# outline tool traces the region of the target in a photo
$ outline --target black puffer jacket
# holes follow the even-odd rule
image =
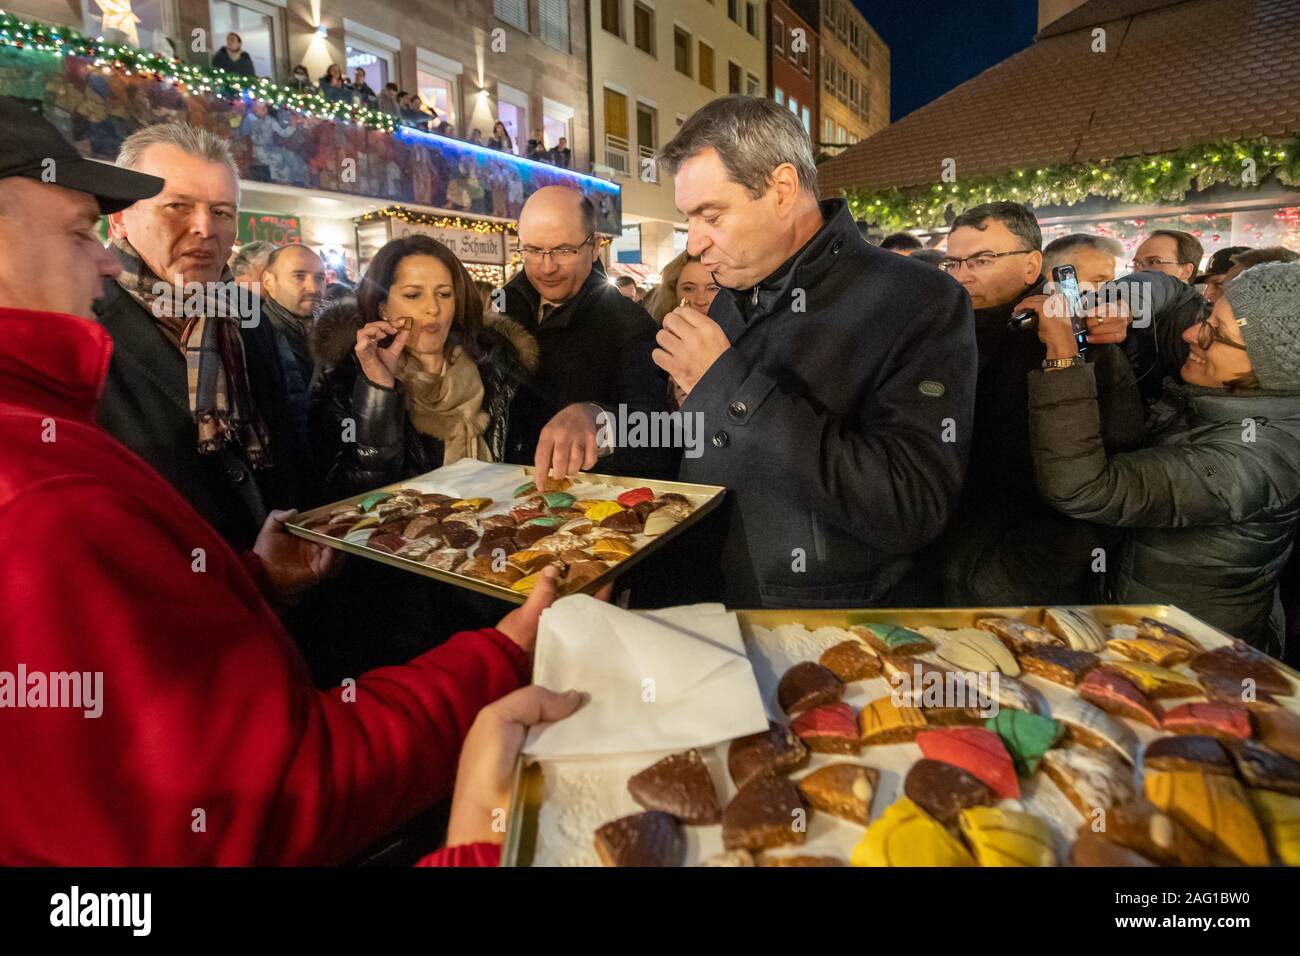
[[[364,323],[354,298],[345,298],[330,305],[317,317],[310,344],[317,371],[312,397],[310,438],[322,476],[324,500],[336,500],[441,467],[443,463],[442,441],[417,431],[408,416],[401,382],[389,389],[373,384],[362,374],[354,353],[357,331]],[[478,344],[484,357],[478,364],[484,387],[484,407],[490,418],[484,438],[495,461],[503,458],[509,406],[516,392],[538,366],[537,341],[518,324],[500,314],[486,313]],[[355,421],[355,441],[343,442],[345,418]]]

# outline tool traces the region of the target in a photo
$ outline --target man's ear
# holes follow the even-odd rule
[[[779,204],[783,210],[789,210],[794,208],[800,188],[797,171],[792,163],[782,163],[773,171],[769,188],[777,190],[776,197]]]
[[[1043,262],[1043,257],[1041,251],[1033,250],[1026,257],[1026,263],[1027,283],[1032,283],[1042,274]],[[1032,269],[1032,276],[1029,275]]]
[[[108,218],[110,234],[110,238],[115,239],[127,239],[126,231],[121,211],[115,213],[109,214]]]

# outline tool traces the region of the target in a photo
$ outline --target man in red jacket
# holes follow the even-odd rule
[[[493,629],[462,633],[404,666],[378,669],[331,693],[315,690],[301,657],[265,598],[287,599],[319,580],[329,566],[327,552],[287,535],[280,524],[290,512],[272,515],[251,553],[239,557],[156,472],[94,425],[94,410],[113,348],[107,334],[88,319],[101,282],[118,268],[97,240],[97,218],[158,191],[162,180],[82,159],[46,121],[12,100],[0,99],[0,613],[0,761],[11,784],[0,789],[0,865],[320,864],[342,862],[450,792],[462,741],[480,709],[526,682],[538,615],[554,596],[553,581]],[[528,697],[555,720],[576,708],[576,698],[529,688]]]

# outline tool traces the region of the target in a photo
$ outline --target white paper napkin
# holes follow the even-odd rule
[[[735,616],[721,605],[707,604],[633,613],[582,594],[561,598],[541,616],[535,659],[534,683],[559,691],[578,689],[591,698],[575,715],[557,723],[531,728],[523,752],[542,759],[681,750],[710,745],[767,729],[768,721]]]

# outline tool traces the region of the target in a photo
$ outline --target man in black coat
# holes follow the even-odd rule
[[[731,606],[843,607],[904,605],[923,601],[914,556],[942,531],[957,500],[969,442],[976,360],[970,305],[958,286],[932,266],[874,248],[863,239],[843,200],[818,203],[813,157],[807,135],[791,113],[764,99],[731,95],[709,103],[688,120],[660,156],[675,181],[676,203],[689,222],[689,246],[722,287],[707,316],[685,305],[666,316],[654,360],[687,392],[682,412],[699,417],[706,438],[700,458],[683,457],[682,480],[726,485],[729,490],[721,525],[721,597]]]
[[[210,133],[182,124],[158,124],[134,134],[124,142],[118,164],[165,179],[163,192],[112,216],[113,249],[125,269],[94,308],[98,320],[113,337],[114,351],[99,411],[99,423],[161,473],[234,548],[250,547],[269,511],[304,505],[305,449],[295,436],[283,385],[285,378],[274,333],[251,292],[233,298],[226,264],[236,233],[238,190],[235,165],[224,142]]]
[[[597,439],[618,434],[617,419],[666,412],[667,382],[651,360],[656,326],[644,309],[622,296],[610,282],[598,259],[595,210],[590,201],[575,190],[559,186],[541,188],[529,198],[520,214],[519,231],[525,268],[505,287],[505,313],[538,339],[541,364],[531,380],[519,389],[510,406],[505,461],[535,465],[539,475],[561,477],[585,470],[649,478],[668,478],[674,456],[671,447],[616,447],[605,457]]]
[[[1040,228],[1031,210],[1018,203],[997,202],[973,207],[954,219],[942,266],[966,288],[974,307],[979,366],[970,466],[957,513],[938,547],[944,582],[944,601],[951,606],[992,606],[1049,603],[1089,603],[1105,569],[1107,549],[1119,541],[1117,531],[1066,517],[1043,501],[1035,483],[1029,432],[1028,374],[1042,367],[1043,351],[1032,330],[1014,331],[1007,326],[1012,313],[1023,305],[1044,309]],[[1143,413],[1133,374],[1121,348],[1113,344],[1090,344],[1085,355],[1096,371],[1106,450],[1116,452],[1142,447]]]

